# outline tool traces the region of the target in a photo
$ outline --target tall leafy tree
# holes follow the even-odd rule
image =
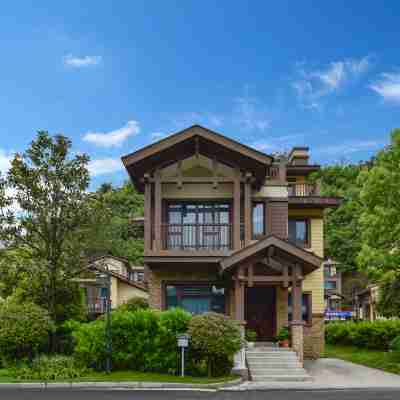
[[[8,253],[8,257],[14,258],[15,278],[24,280],[21,284],[29,284],[32,278],[38,304],[46,307],[55,322],[64,319],[76,296],[76,285],[73,280],[80,272],[84,264],[85,250],[94,239],[96,228],[106,216],[105,208],[94,196],[87,193],[90,178],[87,167],[89,157],[79,154],[71,156],[71,140],[61,135],[51,137],[46,131],[40,131],[28,149],[22,154],[16,154],[11,164],[7,177],[0,177],[0,238],[8,250],[14,249],[14,254]],[[29,256],[29,263],[23,263],[23,257]],[[12,274],[7,277],[12,280]]]
[[[371,169],[361,173],[358,181],[361,186],[360,200],[361,206],[359,222],[360,222],[360,234],[362,241],[361,249],[357,258],[358,265],[373,276],[378,277],[389,271],[399,272],[400,268],[400,128],[391,132],[391,145],[379,152]]]

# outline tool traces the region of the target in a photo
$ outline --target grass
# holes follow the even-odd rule
[[[392,353],[349,346],[331,345],[327,344],[325,348],[325,357],[332,358],[336,358],[348,361],[365,366],[379,369],[393,373],[400,374],[400,359]]]
[[[78,379],[66,380],[69,382],[127,382],[146,382],[175,383],[198,384],[202,384],[223,383],[231,380],[237,378],[237,376],[232,375],[224,377],[214,378],[184,376],[186,377],[155,373],[148,373],[133,371],[114,371],[109,374],[102,372],[92,372]],[[24,382],[12,377],[9,370],[5,369],[0,369],[0,383],[7,383]]]

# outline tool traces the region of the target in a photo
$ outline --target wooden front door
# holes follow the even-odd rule
[[[254,330],[257,332],[257,340],[262,341],[268,341],[273,339],[276,334],[276,289],[272,286],[266,286],[262,287],[256,287],[246,288],[245,317],[246,323],[247,321],[246,327]]]

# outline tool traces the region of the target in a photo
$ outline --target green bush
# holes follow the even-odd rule
[[[87,369],[81,366],[71,357],[59,355],[53,356],[42,356],[34,359],[31,365],[26,364],[18,366],[12,369],[12,374],[16,379],[27,380],[41,380],[45,381],[64,380],[74,379],[83,376]]]
[[[233,366],[233,355],[238,352],[244,344],[241,335],[240,327],[238,323],[221,314],[211,312],[193,317],[189,325],[190,342],[193,355],[199,362],[204,361],[207,363],[208,376],[219,376],[228,374]]]
[[[339,322],[327,324],[325,331],[326,339],[327,343],[331,344],[350,345],[366,348],[380,350],[388,350],[392,341],[398,336],[400,336],[400,320],[380,320],[371,322],[367,321],[363,322]]]
[[[257,339],[257,333],[254,329],[246,328],[245,333],[245,340],[248,342],[255,342]]]
[[[48,339],[49,333],[54,330],[54,325],[49,316],[47,311],[36,305],[29,302],[19,304],[12,298],[1,303],[0,308],[0,357],[6,362],[13,362],[18,359],[28,358],[32,359],[39,349]]]
[[[130,369],[139,371],[170,372],[176,372],[178,365],[176,339],[176,335],[187,331],[191,315],[183,310],[177,309],[163,312],[159,312],[149,309],[140,309],[134,312],[117,310],[111,314],[112,348],[112,359],[113,369]],[[105,337],[105,319],[99,319],[93,322],[73,326],[73,335],[75,342],[74,356],[89,367],[102,368],[107,357]]]
[[[149,308],[149,304],[147,299],[140,297],[133,297],[119,307],[120,312],[121,311],[129,311],[134,312],[141,309],[147,309]]]

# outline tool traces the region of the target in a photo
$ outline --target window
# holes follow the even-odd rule
[[[289,218],[288,222],[289,236],[289,241],[299,246],[304,247],[309,247],[310,243],[309,236],[310,238],[309,220],[305,218]]]
[[[252,208],[252,232],[253,238],[256,238],[265,234],[264,207],[264,203],[259,202],[257,203],[253,203]]]
[[[336,281],[325,281],[325,289],[336,289],[337,286]]]
[[[302,297],[302,319],[305,323],[310,324],[312,323],[312,295],[309,293],[304,293]],[[292,298],[291,293],[289,293],[288,298],[288,320],[292,322]]]
[[[212,311],[220,313],[224,313],[225,309],[225,289],[214,285],[178,285],[168,284],[165,289],[166,291],[166,308],[168,309],[176,307],[180,307],[193,314],[201,314],[205,312]]]

